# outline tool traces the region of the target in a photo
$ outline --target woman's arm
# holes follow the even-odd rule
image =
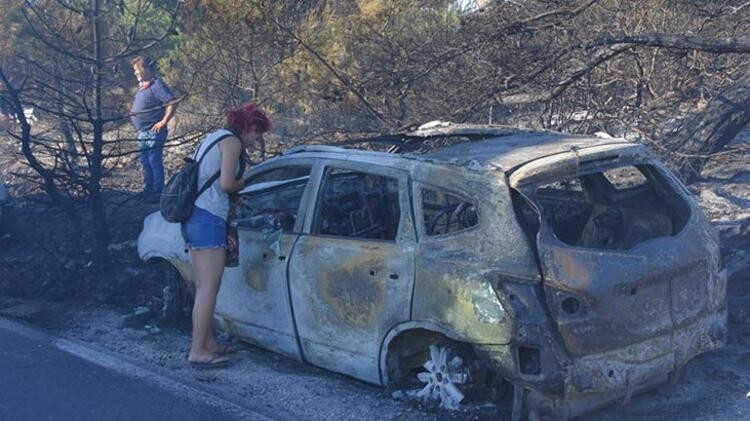
[[[232,193],[238,191],[243,188],[242,180],[236,180],[235,176],[242,148],[240,140],[236,137],[232,136],[221,141],[219,145],[222,157],[221,162],[220,185],[223,190],[228,193]]]

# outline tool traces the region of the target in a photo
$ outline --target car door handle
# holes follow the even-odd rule
[[[269,253],[264,252],[261,257],[263,261],[267,261],[270,260],[270,256]],[[283,262],[286,260],[286,256],[282,255],[278,256],[278,258],[279,261]]]
[[[391,273],[389,276],[390,279],[394,280],[399,279],[399,275],[396,273]],[[377,275],[377,273],[375,269],[370,269],[369,271],[369,275],[373,277]]]

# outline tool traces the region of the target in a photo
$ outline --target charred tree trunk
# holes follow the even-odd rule
[[[706,160],[706,156],[719,151],[727,145],[742,130],[750,123],[750,73],[748,73],[711,100],[705,110],[696,114],[678,129],[668,135],[665,144],[677,155],[675,161],[677,162],[678,172],[682,179],[689,183],[696,181]]]
[[[94,43],[94,63],[93,68],[94,98],[93,149],[91,159],[91,173],[89,185],[90,202],[95,238],[95,259],[97,264],[105,265],[109,258],[108,248],[110,241],[110,233],[104,208],[100,181],[102,177],[103,145],[102,94],[102,68],[101,53],[102,43],[100,31],[100,21],[103,17],[100,10],[100,0],[94,0],[94,7],[92,19]]]
[[[65,98],[66,90],[65,83],[62,77],[56,80],[58,92],[57,99],[57,108],[59,125],[60,129],[59,130],[68,152],[66,159],[68,163],[68,166],[74,169],[76,160],[78,159],[78,152],[70,125],[67,119],[63,116],[67,114],[68,111],[65,106]],[[56,62],[55,67],[56,74],[62,75],[63,73],[60,64]]]

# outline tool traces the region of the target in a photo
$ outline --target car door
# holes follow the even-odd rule
[[[290,278],[292,303],[304,358],[313,364],[375,383],[380,383],[378,364],[381,343],[390,328],[400,322],[409,320],[413,285],[415,238],[406,172],[384,167],[340,162],[333,162],[326,165],[314,205],[308,212],[314,215],[294,248],[290,264]]]
[[[307,200],[307,188],[312,165],[302,162],[261,171],[249,177],[245,187],[240,193],[240,200],[231,224],[236,227],[239,247],[239,266],[226,271],[237,272],[234,276],[225,276],[219,293],[216,312],[229,324],[230,330],[243,339],[254,343],[264,348],[299,359],[300,355],[291,310],[287,272],[288,259],[302,226],[304,207],[300,205]]]

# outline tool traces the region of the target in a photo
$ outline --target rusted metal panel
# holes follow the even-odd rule
[[[322,160],[321,164],[342,169],[349,169],[396,178],[398,182],[400,217],[395,241],[368,240],[310,234],[313,218],[308,218],[303,234],[299,239],[290,260],[289,275],[293,307],[304,358],[313,364],[375,383],[381,382],[378,366],[380,346],[387,332],[394,326],[409,319],[413,285],[415,240],[408,186],[407,173],[389,168],[339,160]],[[314,188],[314,197],[320,197],[320,184]],[[311,215],[314,211],[315,203],[310,202],[308,211]]]
[[[610,351],[585,356],[575,359],[566,381],[566,399],[576,399],[585,394],[609,392],[622,394],[629,387],[636,387],[654,377],[666,375],[676,370],[696,355],[723,346],[724,340],[721,336],[711,336],[712,327],[723,323],[723,314],[715,313],[703,317],[668,334],[655,337]]]
[[[497,272],[534,282],[540,278],[527,242],[515,219],[507,188],[499,172],[479,173],[452,168],[424,165],[415,170],[415,188],[413,193],[420,242],[416,260],[416,278],[413,319],[443,324],[454,330],[455,334],[467,342],[491,344],[506,344],[510,342],[512,321],[493,288]],[[467,196],[478,205],[479,225],[463,232],[434,236],[427,235],[424,221],[419,221],[423,212],[420,198],[422,186],[454,192]]]
[[[390,242],[377,242],[314,236],[302,236],[295,249],[290,268],[292,299],[298,330],[306,360],[316,365],[345,373],[364,380],[379,383],[378,363],[381,341],[392,326],[409,319],[409,313],[413,281],[414,243],[399,244]]]
[[[289,292],[288,271],[288,263],[295,243],[302,228],[309,203],[312,199],[312,188],[319,178],[320,169],[316,167],[316,161],[302,157],[295,157],[284,161],[272,160],[253,168],[246,176],[250,179],[255,176],[279,168],[290,166],[309,166],[311,170],[295,215],[293,227],[284,228],[292,232],[273,233],[278,236],[278,243],[274,244],[270,241],[270,231],[263,231],[263,227],[247,226],[247,222],[240,218],[233,222],[237,226],[240,260],[238,267],[225,269],[222,285],[217,298],[217,313],[225,326],[241,339],[297,359],[302,358],[297,338]],[[254,209],[262,215],[264,209]],[[275,203],[280,208],[286,208],[281,204]]]
[[[240,265],[234,268],[226,268],[217,300],[216,312],[223,318],[231,322],[238,337],[267,349],[300,359],[300,355],[292,317],[287,278],[287,259],[297,238],[297,234],[282,234],[278,254],[270,248],[263,233],[239,228],[238,233],[240,256]]]
[[[646,240],[627,250],[611,250],[566,244],[557,238],[549,224],[542,218],[537,244],[544,280],[547,305],[568,351],[572,354],[578,356],[615,349],[667,333],[712,311],[707,305],[707,289],[718,270],[717,244],[710,238],[700,215],[700,210],[690,197],[682,195],[682,189],[675,189],[672,194],[683,196],[679,198],[689,209],[689,219],[679,233]],[[529,197],[533,196],[537,185],[531,185],[524,190]],[[569,157],[559,162],[566,168],[571,161]],[[639,151],[628,158],[638,162]],[[627,162],[626,157],[614,155],[619,162]],[[563,174],[577,174],[569,168]]]

